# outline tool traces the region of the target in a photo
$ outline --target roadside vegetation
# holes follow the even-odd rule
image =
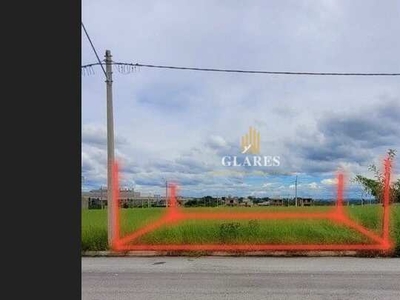
[[[189,220],[173,226],[164,226],[139,238],[135,243],[160,244],[195,244],[199,243],[240,244],[246,243],[257,244],[305,244],[318,243],[322,244],[341,243],[371,243],[364,236],[355,231],[344,226],[335,224],[326,220],[243,220],[239,221],[207,220]],[[107,210],[82,210],[82,226],[81,247],[82,251],[94,250],[107,250]],[[121,210],[121,230],[123,235],[138,229],[160,218],[165,213],[165,208],[134,208]],[[349,206],[345,208],[350,217],[366,227],[380,233],[382,209],[381,205],[366,205],[362,206]],[[325,207],[313,206],[309,207],[234,207],[200,208],[183,208],[183,210],[204,212],[209,211],[218,211],[222,212],[233,211],[237,212],[242,211],[293,211],[306,212],[326,211],[332,207]],[[391,237],[396,243],[396,253],[400,256],[400,205],[392,205],[391,214]]]

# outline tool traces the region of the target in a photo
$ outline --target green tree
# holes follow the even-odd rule
[[[354,181],[362,185],[365,191],[376,198],[380,204],[383,200],[384,180],[384,175],[375,164],[371,164],[368,169],[374,173],[374,179],[368,178],[364,176],[360,175],[355,175]],[[400,179],[399,179],[390,186],[391,197],[391,202],[400,202]],[[392,149],[387,150],[388,159],[392,164],[396,155],[396,150]]]

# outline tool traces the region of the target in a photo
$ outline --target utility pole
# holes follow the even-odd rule
[[[101,209],[104,209],[103,194],[103,190],[101,185],[100,190],[100,201]]]
[[[168,206],[168,182],[166,179],[165,184],[165,189],[166,187],[165,196],[166,194],[165,199],[165,204],[167,208]]]
[[[297,195],[297,185],[298,183],[297,176],[296,174],[295,185],[295,206],[297,207],[298,206]]]
[[[135,205],[135,189],[136,188],[132,187],[133,195],[133,200],[131,204],[132,204],[131,207],[132,208],[133,207],[134,209]]]
[[[113,109],[112,86],[112,68],[111,51],[107,49],[105,54],[106,70],[106,85],[107,107],[107,167],[108,165],[107,174],[107,181],[108,221],[108,243],[111,249],[114,238],[113,233],[114,235],[115,222],[114,215],[115,209],[119,209],[115,205],[113,198],[113,181],[112,174],[114,162],[114,132]]]

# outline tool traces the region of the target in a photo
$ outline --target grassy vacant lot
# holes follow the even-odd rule
[[[179,223],[175,226],[167,225],[142,237],[134,243],[159,244],[173,244],[230,243],[239,244],[243,243],[260,244],[309,244],[316,243],[320,244],[345,243],[371,243],[368,239],[353,230],[341,225],[337,225],[327,220],[240,220],[236,221],[230,220],[195,220]],[[107,210],[82,210],[82,250],[107,250]],[[121,229],[123,235],[133,231],[161,217],[165,211],[165,208],[134,208],[121,210]],[[364,226],[379,233],[381,228],[381,206],[371,205],[373,206],[362,206],[346,207],[348,214]],[[331,207],[254,207],[250,208],[242,207],[216,207],[214,208],[185,208],[185,210],[193,212],[218,211],[247,211],[286,211],[307,212],[326,211]],[[392,206],[391,223],[391,236],[396,242],[396,252],[400,255],[400,205]]]

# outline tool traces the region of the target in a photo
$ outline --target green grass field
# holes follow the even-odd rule
[[[335,224],[327,220],[243,220],[239,221],[225,220],[193,220],[162,227],[141,237],[134,243],[159,244],[259,244],[337,244],[370,243],[369,239],[355,231],[344,226]],[[82,210],[82,250],[107,250],[107,210]],[[121,230],[123,235],[142,227],[160,218],[165,213],[165,208],[134,208],[121,210]],[[381,207],[374,205],[370,206],[362,206],[345,207],[348,214],[362,225],[379,233],[381,227]],[[222,212],[231,211],[237,212],[242,211],[269,211],[322,212],[332,208],[330,207],[314,207],[244,207],[184,208],[184,210],[195,212],[218,211]],[[400,206],[392,206],[391,221],[391,236],[396,242],[396,252],[400,255]]]

